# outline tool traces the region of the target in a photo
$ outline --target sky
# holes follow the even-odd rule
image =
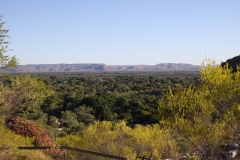
[[[4,28],[10,30],[8,34],[11,36],[9,48],[13,51],[5,53],[11,56],[16,55],[20,60],[20,64],[52,64],[65,63],[69,64],[76,63],[104,63],[108,65],[137,65],[142,64],[149,65],[153,65],[161,63],[187,63],[198,65],[206,58],[214,59],[218,63],[239,55],[240,55],[240,0],[20,0],[0,0],[0,15],[3,15]]]

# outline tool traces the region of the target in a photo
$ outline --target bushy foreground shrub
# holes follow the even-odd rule
[[[152,151],[153,154],[153,159],[158,159],[172,157],[176,157],[178,153],[177,152],[178,149],[174,140],[171,136],[167,130],[162,130],[158,124],[152,125],[147,126],[137,125],[133,128],[127,126],[125,122],[119,122],[115,123],[105,121],[101,122],[96,122],[88,127],[82,134],[76,135],[68,135],[63,138],[57,138],[57,143],[77,148],[85,149],[93,151],[105,153],[115,155],[126,157],[129,159],[135,159],[138,151],[143,155],[148,155],[149,157]],[[93,159],[92,155],[86,155],[74,153],[70,153],[76,158],[85,159]],[[101,157],[97,158],[94,159],[101,159]]]
[[[187,88],[175,90],[170,90],[166,95],[166,96],[158,101],[159,105],[159,113],[161,117],[160,124],[165,128],[171,131],[172,135],[176,135],[176,139],[183,139],[190,147],[191,151],[194,151],[198,153],[202,159],[207,159],[211,160],[216,159],[222,159],[225,151],[223,145],[226,143],[235,143],[239,142],[240,125],[240,68],[237,66],[237,71],[233,73],[231,69],[227,65],[223,67],[216,64],[215,61],[207,59],[200,68],[201,77],[200,78],[200,83],[196,86],[191,86]]]

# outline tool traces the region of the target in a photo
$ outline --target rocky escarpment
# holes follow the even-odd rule
[[[226,66],[224,65],[228,64],[228,67],[231,68],[232,68],[233,72],[236,72],[237,70],[237,66],[240,66],[240,55],[238,56],[237,56],[227,60],[226,62],[222,62],[221,65],[222,66]]]

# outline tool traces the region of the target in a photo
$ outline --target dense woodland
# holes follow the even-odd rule
[[[125,120],[130,125],[140,124],[144,125],[149,124],[158,123],[160,119],[158,112],[158,106],[157,102],[166,92],[169,88],[185,88],[192,84],[196,84],[199,83],[199,72],[195,71],[184,72],[150,72],[120,73],[54,73],[47,73],[43,74],[39,73],[31,74],[31,76],[37,76],[46,83],[48,87],[52,89],[55,93],[44,101],[44,103],[37,108],[18,113],[18,115],[35,121],[45,127],[56,125],[53,123],[57,120],[62,124],[58,127],[65,128],[61,135],[65,133],[80,133],[86,126],[95,121],[112,121]],[[5,79],[5,83],[11,83],[10,79]]]

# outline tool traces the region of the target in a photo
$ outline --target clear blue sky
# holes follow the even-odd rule
[[[12,43],[9,47],[13,49],[8,55],[15,55],[21,60],[21,64],[45,64],[68,63],[104,63],[109,65],[114,64],[145,64],[152,65],[160,63],[187,63],[199,65],[206,57],[214,59],[219,63],[235,56],[240,55],[240,0],[83,0],[0,0],[0,14],[4,16],[2,21],[6,21],[5,28],[10,30],[9,34],[11,37],[10,42]]]

